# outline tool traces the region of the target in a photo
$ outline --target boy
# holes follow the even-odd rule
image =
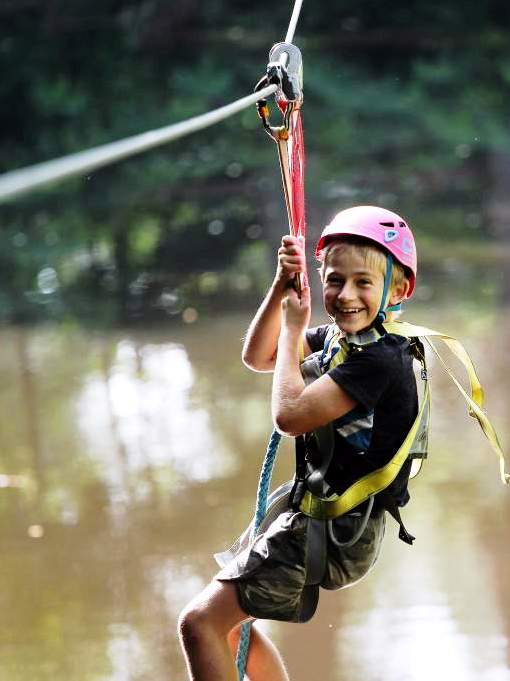
[[[272,394],[273,419],[279,432],[289,436],[307,436],[289,505],[253,543],[221,570],[211,584],[189,604],[180,617],[180,636],[192,681],[237,681],[234,659],[239,623],[254,618],[301,622],[310,618],[317,608],[319,585],[327,589],[343,588],[361,579],[376,562],[384,532],[384,504],[372,497],[337,517],[334,506],[343,493],[350,494],[357,480],[387,465],[404,440],[416,418],[418,404],[410,344],[406,338],[386,333],[382,323],[393,308],[413,293],[416,275],[416,252],[412,232],[400,216],[384,209],[366,206],[344,210],[326,227],[317,246],[325,309],[333,324],[307,330],[310,317],[310,292],[306,286],[298,296],[292,285],[295,275],[305,270],[305,256],[297,238],[283,237],[275,280],[249,327],[243,350],[243,362],[255,371],[274,371]],[[276,649],[263,634],[253,628],[247,670],[250,681],[286,681],[288,677]],[[408,502],[407,482],[411,465],[407,459],[384,493],[396,508]],[[307,360],[300,366],[300,346]]]

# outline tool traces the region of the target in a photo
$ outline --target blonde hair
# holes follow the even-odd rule
[[[349,248],[353,252],[363,258],[365,264],[371,269],[375,269],[380,271],[383,277],[385,276],[387,263],[386,252],[375,243],[361,237],[351,236],[346,236],[332,240],[326,244],[324,248],[320,251],[317,257],[321,264],[318,269],[321,279],[324,280],[324,272],[331,254],[337,250]],[[390,289],[392,290],[404,284],[408,277],[403,266],[393,258],[393,265]]]

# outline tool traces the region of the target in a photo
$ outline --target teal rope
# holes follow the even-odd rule
[[[250,537],[250,541],[253,541],[265,516],[267,508],[267,500],[269,492],[274,464],[281,436],[276,430],[273,430],[269,440],[261,470],[258,487],[255,513]],[[236,664],[240,681],[244,678],[248,653],[250,643],[251,621],[242,625],[240,635],[236,659]]]

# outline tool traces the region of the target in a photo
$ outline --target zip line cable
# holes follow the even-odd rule
[[[262,96],[268,97],[277,91],[277,85],[271,85],[260,92],[254,93],[217,109],[181,122],[143,133],[84,151],[0,175],[0,202],[31,191],[55,181],[86,173],[180,138],[213,125],[256,103]]]
[[[295,0],[295,2],[292,13],[285,39],[284,43],[292,43],[293,41],[295,31],[299,17],[302,5],[303,0]]]
[[[211,126],[247,108],[261,99],[269,97],[277,91],[278,86],[273,84],[260,91],[239,99],[215,110],[196,116],[184,121],[90,149],[0,175],[0,203],[10,199],[27,193],[54,182],[93,171],[107,165],[170,142]],[[303,0],[295,0],[294,6],[286,36],[285,42],[292,43]]]

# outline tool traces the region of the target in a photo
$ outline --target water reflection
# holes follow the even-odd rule
[[[207,481],[215,470],[225,470],[226,461],[219,462],[216,452],[221,449],[210,426],[210,416],[205,408],[190,403],[189,393],[195,381],[192,368],[184,348],[174,344],[139,344],[123,338],[116,346],[114,355],[108,355],[107,348],[103,348],[102,369],[89,375],[77,402],[78,421],[88,449],[100,464],[109,483],[118,495],[150,496],[156,469],[171,464],[181,485],[192,481]],[[137,475],[144,471],[151,476],[141,485]],[[136,489],[131,490],[129,480],[134,475]]]
[[[186,326],[167,332],[97,334],[70,327],[2,330],[0,368],[0,499],[2,610],[0,621],[0,677],[14,681],[42,680],[185,681],[184,667],[175,636],[175,620],[182,605],[206,583],[215,569],[211,553],[225,547],[251,516],[259,468],[270,426],[268,395],[271,377],[246,372],[238,360],[245,317]],[[424,679],[509,681],[510,593],[508,586],[508,491],[499,485],[497,461],[466,414],[464,405],[438,366],[432,366],[434,395],[432,456],[413,488],[413,503],[405,513],[407,526],[419,538],[412,549],[398,541],[392,520],[379,566],[363,584],[339,594],[326,594],[313,621],[305,625],[263,624],[281,646],[294,681],[317,678],[327,681],[420,681]],[[489,396],[489,407],[504,442],[508,443],[508,366],[506,348],[491,332],[491,316],[469,316],[457,309],[433,315],[425,310],[414,316],[420,322],[462,335],[475,358]],[[283,443],[274,483],[291,476],[293,454],[290,442]]]

